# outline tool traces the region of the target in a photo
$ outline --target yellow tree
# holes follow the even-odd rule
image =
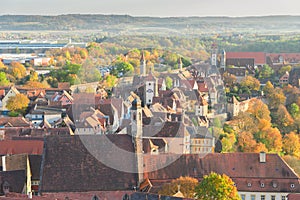
[[[273,152],[279,153],[282,149],[282,137],[278,129],[276,128],[268,127],[270,128],[263,129],[258,135],[258,139],[261,143],[265,144],[265,145],[268,150],[268,151]]]
[[[246,76],[246,77],[242,79],[240,85],[243,87],[247,87],[251,90],[257,90],[257,92],[260,88],[260,84],[259,80],[251,76]]]
[[[274,87],[270,81],[267,81],[266,84],[263,89],[264,94],[267,95],[271,93],[274,89]]]
[[[29,101],[28,97],[26,95],[22,94],[16,94],[16,95],[9,98],[7,102],[7,104],[6,106],[8,110],[15,112],[24,112],[27,107],[28,107]]]
[[[267,105],[259,99],[252,99],[250,102],[249,107],[247,111],[248,112],[254,117],[258,120],[260,119],[264,119],[270,122],[271,121],[270,112]]]
[[[16,78],[18,79],[22,78],[26,76],[26,68],[21,63],[13,61],[11,64],[12,75]]]
[[[205,200],[209,199],[214,200],[239,200],[241,199],[237,191],[237,189],[235,185],[234,187],[234,183],[231,178],[224,174],[222,175],[218,174],[214,172],[212,172],[208,175],[204,176],[203,180],[196,186],[195,191],[196,195],[195,196],[196,199]]]
[[[300,158],[300,137],[296,134],[294,132],[290,132],[290,133],[285,135],[283,139],[283,146],[282,148],[284,153],[288,155],[295,156],[299,158]]]
[[[238,136],[238,147],[241,152],[254,152],[254,148],[255,149],[257,144],[253,137],[252,133],[248,132],[244,132],[246,131],[239,133]]]
[[[195,188],[198,184],[198,180],[194,178],[190,177],[179,177],[171,182],[171,183],[164,184],[161,189],[158,193],[162,195],[165,195],[172,196],[178,192],[179,189],[185,198],[194,198]]]

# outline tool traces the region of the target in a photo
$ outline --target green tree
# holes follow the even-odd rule
[[[299,117],[300,111],[299,107],[296,103],[292,103],[288,108],[288,110],[292,117],[295,119]]]
[[[164,184],[158,193],[162,195],[165,195],[172,196],[178,192],[178,190],[182,193],[185,198],[194,198],[195,188],[198,184],[198,180],[194,178],[188,177],[181,177],[174,180],[173,179],[171,183]]]
[[[10,84],[10,82],[7,78],[5,72],[0,72],[0,86],[6,86]]]
[[[286,66],[281,67],[279,71],[278,72],[280,76],[284,75],[286,72],[290,72],[292,68],[290,65],[286,65]]]
[[[15,112],[23,113],[26,109],[28,107],[29,101],[28,97],[26,95],[22,94],[16,94],[16,95],[9,98],[6,106],[8,110]]]
[[[266,79],[264,78],[269,78],[273,75],[274,71],[273,70],[269,65],[265,64],[265,66],[264,64],[260,72],[259,73],[259,78]]]
[[[168,75],[165,80],[166,84],[166,88],[169,89],[171,89],[173,85],[173,82],[172,77],[171,79]]]
[[[218,174],[214,172],[212,172],[208,175],[204,176],[203,180],[196,186],[195,191],[196,195],[195,196],[196,199],[207,200],[207,199],[216,200],[239,200],[241,199],[237,191],[237,189],[234,185],[234,183],[231,178],[224,174],[222,175]]]
[[[134,67],[128,62],[121,61],[117,61],[115,64],[115,68],[116,70],[113,75],[118,76],[116,77],[127,75],[131,75],[134,70]]]

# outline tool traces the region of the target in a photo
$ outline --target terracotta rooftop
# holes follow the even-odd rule
[[[254,58],[255,62],[255,65],[264,64],[266,64],[266,53],[262,52],[226,52],[226,59],[237,58]]]
[[[37,155],[41,155],[43,152],[43,146],[44,142],[43,141],[33,140],[7,140],[3,141],[0,141],[0,155],[15,154],[22,154]]]
[[[239,191],[261,191],[300,192],[299,178],[291,168],[276,154],[266,154],[266,162],[264,163],[259,162],[259,153],[225,153],[221,154],[215,153],[213,154],[208,154],[202,158],[201,155],[183,155],[165,168],[144,174],[144,178],[149,178],[153,185],[158,184],[162,185],[164,181],[175,179],[181,176],[190,176],[199,179],[211,172],[215,172],[221,174],[225,174],[231,177],[236,184]],[[156,159],[151,158],[148,163],[149,156],[144,156],[145,170],[153,168],[153,165],[161,166],[170,159],[170,154],[168,157],[164,156],[157,156]],[[261,187],[261,183],[264,183],[264,187]],[[273,183],[277,183],[276,187],[274,187]],[[249,181],[251,184],[250,188],[248,185]]]
[[[0,128],[1,126],[4,127],[30,127],[30,122],[28,121],[23,117],[1,117],[0,120]]]

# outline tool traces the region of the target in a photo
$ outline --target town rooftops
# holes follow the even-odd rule
[[[33,140],[3,140],[5,141],[0,141],[0,155],[17,154],[41,155],[43,152],[43,146],[44,142],[43,141]]]
[[[266,64],[266,53],[262,52],[226,52],[226,59],[239,58],[244,58],[242,59],[249,58],[254,58],[254,63],[255,65],[259,65]]]
[[[113,162],[117,162],[119,167],[124,166],[124,169],[128,167],[135,167],[135,158],[134,149],[131,136],[125,135],[114,135],[109,135],[72,136],[54,136],[46,137],[45,142],[45,152],[42,163],[41,187],[41,192],[60,192],[93,191],[126,190],[130,190],[137,185],[136,180],[136,174],[117,170],[105,163],[104,160],[108,159]],[[118,150],[128,152],[127,156],[123,156],[117,153]]]

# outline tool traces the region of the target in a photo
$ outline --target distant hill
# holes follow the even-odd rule
[[[192,34],[213,33],[218,33],[235,31],[236,32],[279,32],[300,32],[300,16],[277,16],[255,17],[241,17],[237,18],[227,17],[172,17],[168,18],[148,17],[134,17],[127,15],[92,15],[70,14],[68,15],[48,16],[26,15],[4,15],[0,16],[0,31],[29,31],[58,30],[62,31],[89,30],[118,31],[130,32],[130,31],[146,33],[157,33],[161,32],[165,33],[172,32],[179,34],[194,33]]]

